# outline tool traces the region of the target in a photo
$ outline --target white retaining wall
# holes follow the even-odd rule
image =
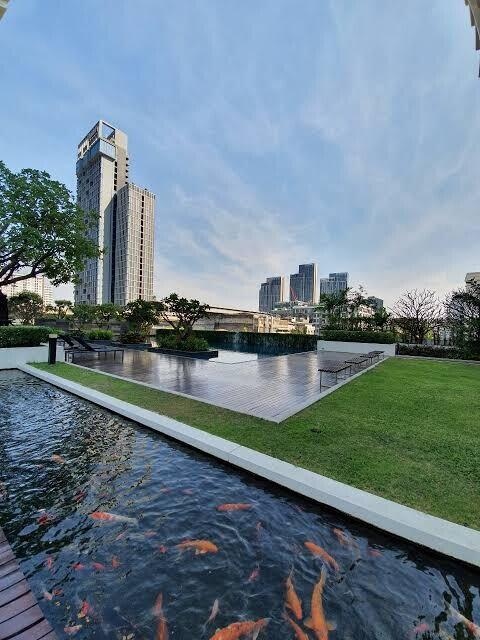
[[[48,362],[48,346],[43,345],[38,347],[24,347],[0,348],[0,369],[12,369],[29,362]]]
[[[395,356],[395,343],[391,344],[354,342],[333,341],[325,340],[317,340],[317,350],[322,351],[333,351],[349,353],[357,353],[361,354],[376,350],[383,351],[385,356]]]

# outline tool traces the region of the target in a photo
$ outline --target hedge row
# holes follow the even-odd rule
[[[276,353],[286,351],[304,351],[315,350],[318,338],[317,336],[298,334],[287,334],[265,333],[198,330],[194,330],[194,335],[206,339],[210,346],[221,347],[228,347],[248,351],[255,351],[260,350],[265,353]],[[157,329],[157,336],[160,337],[166,334],[171,334],[171,329]]]
[[[461,349],[453,347],[421,345],[411,345],[399,344],[398,349],[398,354],[403,355],[427,357],[451,359],[463,359],[480,360],[480,355],[473,355]]]
[[[39,346],[43,342],[48,342],[48,334],[52,333],[52,329],[48,327],[30,326],[5,326],[0,328],[0,348],[29,347]]]
[[[327,329],[321,331],[320,339],[331,341],[356,342],[365,343],[371,343],[392,344],[396,342],[396,339],[393,333],[389,332],[380,332],[357,330],[341,330]]]

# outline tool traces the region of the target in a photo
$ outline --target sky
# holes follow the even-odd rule
[[[155,252],[155,294],[160,298],[173,291],[211,304],[256,310],[259,284],[268,276],[294,273],[299,263],[317,262],[321,277],[333,271],[349,271],[352,284],[360,284],[391,306],[403,291],[415,288],[433,288],[440,296],[462,285],[466,272],[480,270],[480,182],[478,176],[480,125],[478,62],[468,11],[461,0],[361,0],[169,0],[12,0],[0,26],[0,158],[14,171],[29,167],[45,170],[75,191],[76,146],[98,119],[104,119],[128,133],[131,181],[156,193]],[[70,289],[63,286],[55,295],[69,294]]]

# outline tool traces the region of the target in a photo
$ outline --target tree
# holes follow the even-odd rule
[[[373,316],[371,320],[374,327],[375,327],[381,331],[385,331],[386,327],[390,321],[391,315],[384,307],[380,308],[381,309],[376,309]]]
[[[72,311],[74,320],[74,324],[79,328],[83,325],[93,323],[95,320],[96,314],[96,310],[95,305],[85,304],[77,304],[73,306]]]
[[[28,291],[24,291],[10,297],[9,302],[9,308],[15,318],[21,320],[23,324],[29,325],[34,324],[36,318],[41,315],[43,308],[43,301],[41,296],[33,292]]]
[[[55,306],[53,309],[57,315],[58,321],[66,318],[68,311],[72,309],[73,305],[70,300],[66,300],[61,299],[61,300],[54,300]],[[51,309],[50,307],[47,307],[47,311]]]
[[[340,323],[341,317],[346,313],[348,301],[348,294],[349,290],[348,288],[335,293],[324,293],[320,294],[318,310],[327,312],[328,324],[331,326],[338,326]]]
[[[201,304],[198,300],[179,297],[176,293],[172,293],[161,301],[159,309],[161,318],[169,324],[174,331],[178,341],[184,341],[191,335],[195,322],[206,316],[207,312],[211,307],[207,304]]]
[[[11,172],[0,160],[0,287],[43,274],[49,278],[54,285],[75,281],[77,272],[83,270],[85,259],[97,257],[101,253],[91,237],[96,224],[97,214],[93,212],[84,212],[75,202],[72,195],[63,184],[52,179],[47,172],[30,169],[24,169],[18,173]],[[8,317],[5,307],[5,297],[0,295],[0,324],[8,324]]]
[[[434,291],[428,290],[424,290],[420,291],[416,289],[403,294],[394,306],[395,322],[402,331],[409,342],[419,344],[423,343],[440,314],[440,304]]]
[[[160,311],[160,302],[148,301],[142,299],[138,299],[127,304],[124,308],[122,314],[123,317],[127,323],[130,331],[140,334],[144,337],[148,335],[152,326],[158,323]]]
[[[458,346],[464,347],[472,353],[480,354],[480,283],[474,281],[468,282],[466,288],[455,291],[447,298],[446,305],[446,317],[447,323],[453,335],[454,341]]]
[[[95,316],[95,320],[99,327],[104,327],[109,328],[110,323],[112,320],[116,320],[120,318],[122,313],[122,310],[120,306],[112,303],[104,303],[106,304],[97,305],[95,308],[96,312]]]

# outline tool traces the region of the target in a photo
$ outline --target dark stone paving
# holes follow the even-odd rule
[[[335,383],[335,376],[323,374],[321,391],[318,369],[323,361],[343,361],[352,355],[348,353],[311,351],[305,353],[271,357],[236,363],[224,363],[172,356],[144,351],[125,350],[124,361],[116,360],[109,353],[107,358],[96,356],[77,356],[75,364],[148,384],[167,391],[184,394],[223,407],[269,420],[280,421],[318,400],[328,387]],[[339,376],[338,383],[344,378]]]

